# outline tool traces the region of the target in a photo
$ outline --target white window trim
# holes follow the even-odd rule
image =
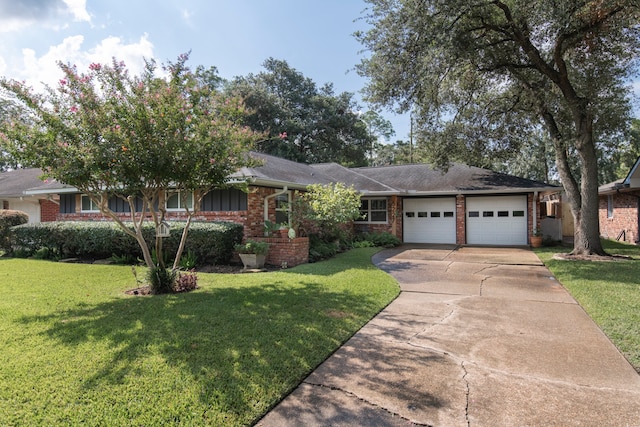
[[[277,214],[277,212],[286,213],[288,219],[287,221],[287,225],[290,225],[291,221],[291,215],[292,209],[291,211],[292,199],[292,192],[290,191],[286,191],[286,193],[279,194],[279,195],[275,197],[275,202],[276,206],[275,210]],[[286,194],[287,200],[287,205],[285,209],[279,208],[277,208],[277,203],[278,197],[283,196],[285,196]]]
[[[614,211],[613,194],[612,196],[611,194],[607,196],[607,218],[613,218],[614,216]]]
[[[180,212],[187,210],[182,206],[183,202],[181,192],[182,194],[182,190],[176,190],[172,191],[167,191],[165,201],[165,207],[166,211],[171,212]],[[178,196],[178,208],[169,208],[167,205],[168,199],[175,194],[179,195]],[[193,212],[194,196],[193,192],[191,192],[191,206],[188,207],[189,210]]]
[[[91,200],[89,196],[85,194],[82,194],[80,198],[80,212],[83,213],[99,213],[100,211],[97,204],[92,200]],[[87,210],[83,209],[83,198],[88,198],[90,202],[90,205],[92,209]]]
[[[366,224],[388,224],[389,222],[388,204],[389,202],[388,198],[384,197],[362,197],[361,200],[365,200],[369,201],[368,216],[368,220],[358,220],[354,221],[355,223]],[[371,205],[371,201],[375,200],[383,200],[386,202],[385,217],[385,221],[375,221],[371,220],[372,214]],[[381,212],[381,210],[375,210],[375,212]]]

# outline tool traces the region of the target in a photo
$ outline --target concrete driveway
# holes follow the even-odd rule
[[[259,422],[258,426],[494,426],[640,426],[640,377],[600,330],[532,252],[526,249],[441,246],[404,246],[376,254],[374,263],[398,279],[402,291],[399,297],[373,319],[311,374],[286,398]]]

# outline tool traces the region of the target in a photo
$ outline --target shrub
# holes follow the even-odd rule
[[[234,249],[239,253],[244,254],[249,254],[266,255],[268,251],[269,244],[265,242],[252,240],[248,240],[243,244],[239,244],[235,245]]]
[[[191,291],[197,289],[197,274],[193,270],[186,272],[178,272],[176,282],[173,290],[177,293]]]
[[[310,235],[309,262],[317,262],[321,260],[330,258],[334,256],[338,253],[339,247],[335,242],[327,242],[322,239],[316,235]]]
[[[129,254],[120,255],[112,254],[112,255],[110,259],[113,264],[120,265],[131,265],[135,264],[137,260],[133,255]]]
[[[196,266],[197,262],[197,258],[195,254],[192,250],[188,250],[185,254],[184,252],[180,261],[180,268],[184,270],[193,270]]]
[[[353,248],[361,248],[373,247],[377,246],[370,241],[368,240],[363,240],[361,241],[354,241],[353,244]]]
[[[156,266],[148,270],[147,278],[152,292],[154,294],[161,294],[172,293],[174,289],[174,284],[176,283],[177,271],[170,269],[158,267]]]
[[[397,237],[390,233],[386,232],[375,232],[373,233],[361,233],[356,236],[356,242],[361,242],[357,244],[363,245],[362,241],[363,242],[370,242],[372,246],[389,248],[398,246],[401,244],[401,240]]]
[[[54,260],[56,261],[60,259],[60,256],[53,250],[49,248],[45,247],[44,247],[35,251],[32,256],[36,259],[43,260]]]
[[[33,253],[39,249],[46,248],[63,257],[73,257],[89,259],[128,257],[135,259],[142,257],[141,249],[135,239],[127,234],[114,223],[110,222],[70,221],[20,225],[12,229],[12,248],[18,248]],[[226,222],[193,222],[190,227],[184,253],[191,253],[199,264],[229,263],[234,245],[241,241],[243,233],[242,225]],[[171,234],[163,242],[166,254],[176,253],[185,224],[175,221],[171,226]],[[145,225],[143,233],[147,242],[153,242],[155,238],[155,227],[150,223]]]
[[[3,250],[7,252],[11,252],[11,233],[12,227],[28,223],[29,218],[27,214],[21,211],[13,210],[0,210],[0,250]]]

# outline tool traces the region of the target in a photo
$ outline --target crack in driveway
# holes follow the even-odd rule
[[[407,421],[408,425],[420,427],[434,427],[429,424],[417,423],[404,416],[401,414],[392,411],[380,405],[363,398],[352,392],[339,387],[334,386],[330,386],[323,384],[310,382],[305,380],[303,383],[314,387],[318,387],[331,390],[332,391],[337,391],[349,397],[356,399],[361,402],[363,402],[372,407],[380,409],[393,416],[401,419]],[[407,409],[411,410],[410,405]]]

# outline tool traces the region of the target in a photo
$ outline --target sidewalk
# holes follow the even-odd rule
[[[259,422],[258,426],[537,426],[543,425],[572,426],[640,426],[640,377],[600,330],[530,250],[525,249],[495,248],[405,246],[399,249],[383,251],[374,258],[374,263],[398,279],[402,290],[401,295],[304,380],[302,384]]]

